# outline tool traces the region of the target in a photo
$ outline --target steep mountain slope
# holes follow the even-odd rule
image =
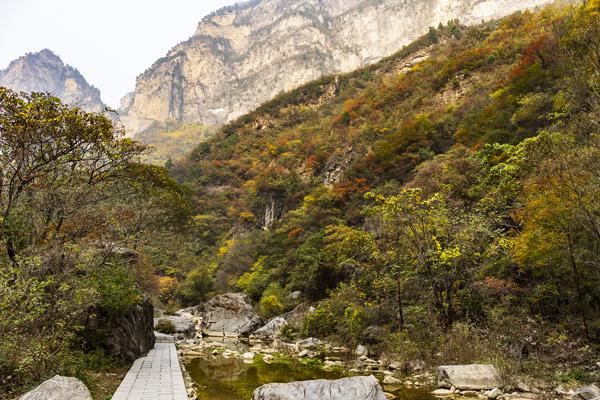
[[[238,117],[278,94],[325,75],[349,71],[377,61],[389,55],[427,31],[428,27],[456,19],[468,24],[509,14],[516,10],[547,3],[547,0],[350,0],[261,0],[223,9],[200,22],[195,35],[172,49],[139,77],[128,114],[123,119],[131,132],[139,132],[155,124],[176,121],[218,125]]]
[[[104,107],[100,95],[100,91],[89,84],[77,69],[63,63],[59,56],[47,49],[34,53],[29,53],[11,62],[7,69],[0,72],[0,85],[16,91],[33,92],[49,92],[69,104],[79,106],[88,111],[101,111]]]
[[[595,357],[600,330],[600,277],[596,261],[600,255],[600,185],[597,161],[600,156],[600,74],[600,2],[592,1],[583,6],[550,6],[535,12],[519,12],[495,22],[468,27],[453,22],[437,28],[389,58],[349,74],[326,77],[280,96],[222,128],[212,140],[200,145],[186,161],[174,164],[170,172],[197,192],[197,250],[205,261],[182,282],[178,297],[190,305],[211,290],[243,290],[257,302],[265,319],[290,310],[301,302],[312,302],[317,310],[288,335],[331,336],[343,343],[365,343],[408,364],[419,359],[433,365],[497,360],[508,372],[520,371],[525,359],[536,367],[526,372],[555,379],[558,366],[580,367]],[[591,353],[581,356],[565,348],[565,342]],[[569,339],[547,340],[561,335]]]

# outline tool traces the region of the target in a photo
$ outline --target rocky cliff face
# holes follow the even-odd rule
[[[128,103],[128,113],[123,119],[130,131],[139,132],[157,123],[174,122],[194,122],[208,124],[222,124],[245,113],[278,94],[325,75],[349,71],[378,60],[393,53],[427,31],[428,27],[454,19],[467,23],[476,23],[548,2],[548,0],[260,0],[220,10],[201,21],[194,36],[176,46],[138,77],[134,94]]]
[[[46,49],[36,53],[29,53],[10,63],[7,69],[0,72],[0,86],[4,86],[16,91],[33,92],[49,92],[69,104],[79,106],[87,111],[101,111],[104,107],[98,89],[88,84],[78,70],[64,63],[56,54]]]

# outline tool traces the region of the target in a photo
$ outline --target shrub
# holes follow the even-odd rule
[[[160,319],[155,328],[155,330],[161,333],[166,334],[174,334],[176,331],[175,325],[169,320],[165,319]]]
[[[268,295],[261,298],[259,305],[259,311],[262,316],[266,319],[268,319],[278,315],[282,313],[284,309],[284,306],[276,295]]]
[[[214,284],[214,280],[212,276],[205,267],[201,267],[192,271],[179,287],[176,292],[178,298],[182,300],[183,303],[187,305],[192,304],[197,304],[205,300],[208,294],[213,290]]]

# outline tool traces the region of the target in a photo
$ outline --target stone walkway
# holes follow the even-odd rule
[[[136,360],[113,396],[111,400],[188,400],[187,394],[173,338],[167,335],[163,335],[156,333],[157,340],[154,347],[147,356]]]

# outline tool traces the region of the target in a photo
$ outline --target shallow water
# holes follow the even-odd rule
[[[264,384],[274,382],[286,382],[316,379],[334,379],[342,377],[341,372],[324,371],[320,368],[304,364],[300,361],[276,358],[271,364],[267,364],[258,356],[250,365],[238,358],[225,358],[221,356],[207,356],[194,359],[185,366],[192,378],[198,385],[198,398],[204,400],[251,400],[254,389]]]
[[[187,362],[186,368],[192,378],[198,384],[198,399],[203,400],[251,400],[254,389],[264,384],[275,382],[286,382],[316,379],[335,379],[350,375],[338,371],[326,371],[314,363],[293,359],[276,357],[271,364],[266,364],[258,354],[253,363],[246,363],[237,357],[226,358],[220,355],[206,355]],[[431,400],[432,398],[426,390],[420,390],[404,388],[387,391],[395,394],[400,400]]]

